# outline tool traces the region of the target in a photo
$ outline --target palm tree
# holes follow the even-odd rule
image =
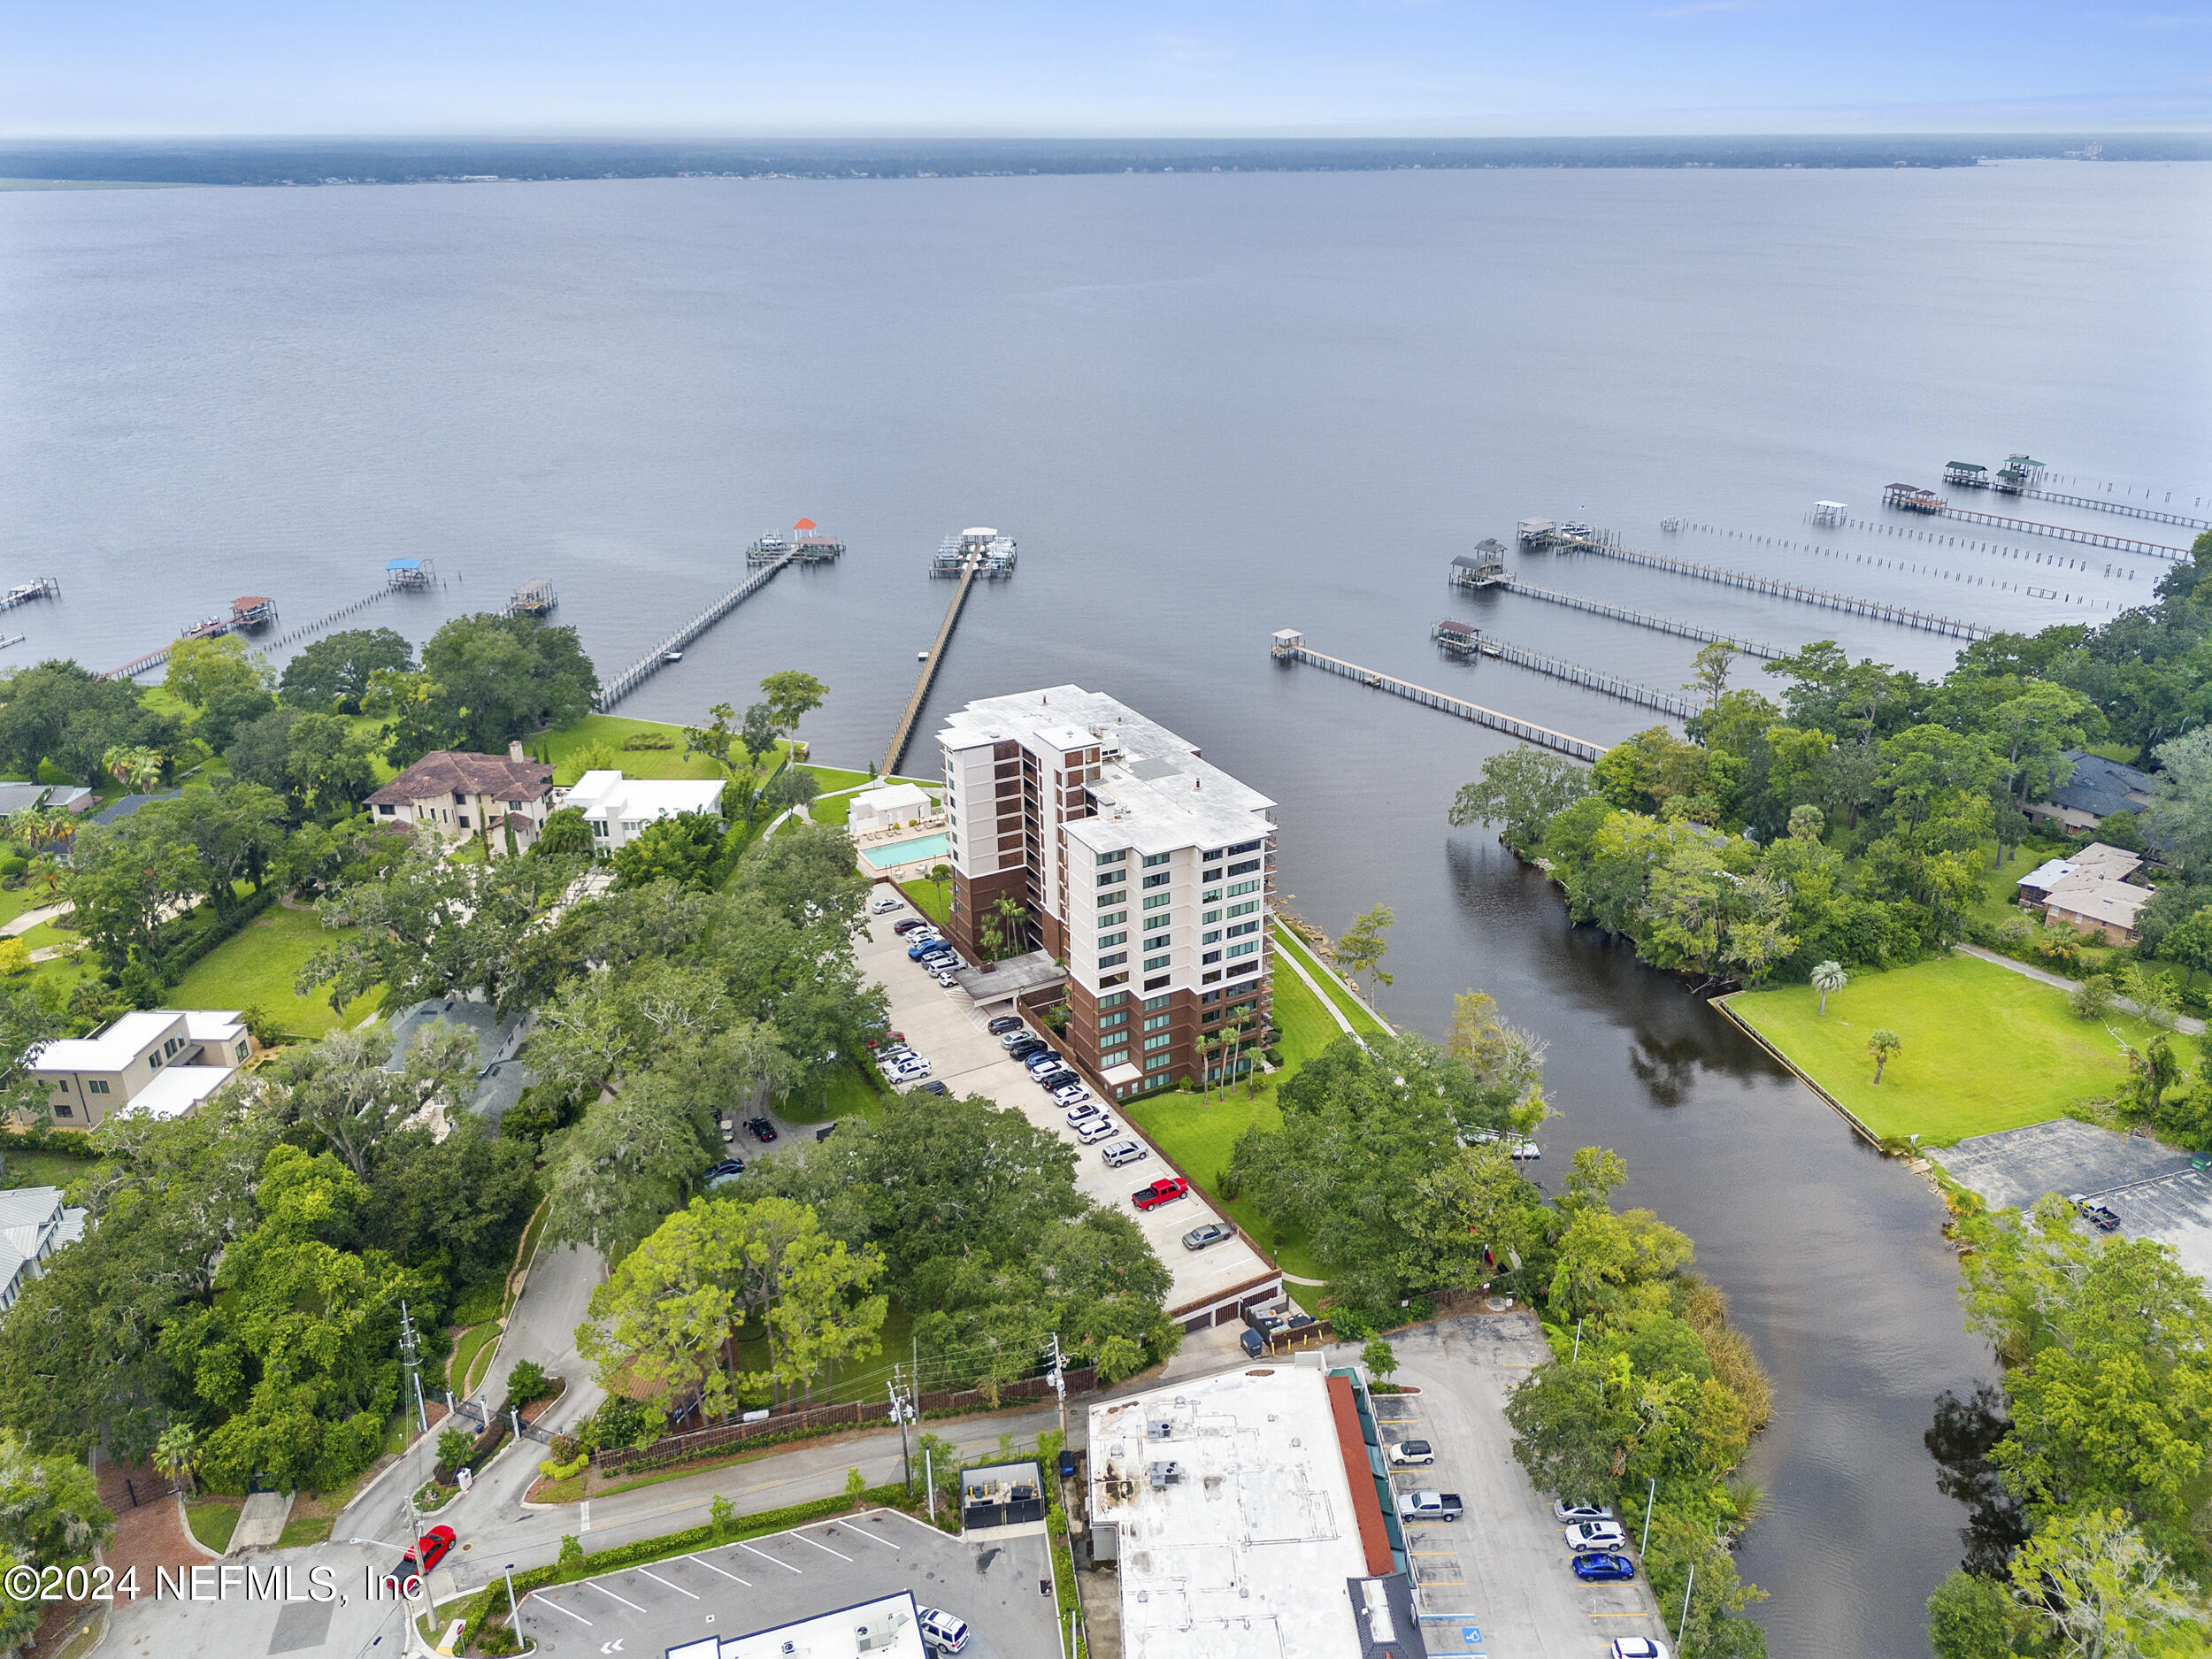
[[[941,863],[934,865],[929,872],[928,878],[934,885],[937,890],[941,911],[946,907],[945,886],[952,879],[953,872],[949,864]]]
[[[151,749],[139,745],[112,745],[104,753],[102,766],[131,793],[144,793],[159,782],[163,767],[161,757]]]
[[[158,1472],[190,1491],[193,1486],[193,1473],[196,1453],[196,1440],[193,1431],[187,1424],[176,1423],[164,1430],[157,1442],[152,1461]]]
[[[1005,953],[1011,954],[1024,941],[1023,928],[1026,915],[1025,907],[1010,896],[1002,895],[995,902],[994,910],[998,920],[998,929]]]
[[[1901,1040],[1893,1031],[1886,1028],[1877,1028],[1869,1039],[1866,1051],[1874,1058],[1876,1064],[1874,1084],[1878,1085],[1886,1062],[1901,1050]]]
[[[1820,995],[1819,1011],[1824,1017],[1827,995],[1843,988],[1847,982],[1847,973],[1837,961],[1824,960],[1816,964],[1811,972],[1810,982]]]

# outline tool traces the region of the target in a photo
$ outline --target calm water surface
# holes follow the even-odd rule
[[[65,600],[7,613],[8,662],[58,653],[120,664],[249,591],[302,621],[371,590],[390,557],[434,557],[445,588],[368,613],[421,640],[445,617],[548,576],[604,672],[738,579],[748,540],[806,513],[850,543],[841,567],[785,575],[625,707],[685,719],[786,665],[819,672],[834,694],[807,729],[826,761],[878,756],[949,591],[922,573],[943,533],[989,522],[1019,537],[1019,576],[975,595],[932,705],[1065,680],[1121,695],[1281,802],[1284,879],[1297,908],[1332,930],[1371,902],[1396,909],[1386,1012],[1440,1034],[1455,991],[1480,985],[1550,1044],[1551,1147],[1610,1144],[1632,1168],[1626,1196],[1685,1227],[1778,1381],[1778,1414],[1751,1466],[1770,1504],[1740,1553],[1778,1656],[1922,1656],[1924,1599],[1958,1554],[1959,1508],[1939,1495],[1921,1441],[1934,1396],[1988,1370],[1961,1329],[1937,1203],[1703,1006],[1586,932],[1486,835],[1447,830],[1445,805],[1496,743],[1480,730],[1266,657],[1271,629],[1604,742],[1651,723],[1643,711],[1507,665],[1440,663],[1425,640],[1437,616],[1468,613],[1502,636],[1667,687],[1685,677],[1694,644],[1506,595],[1473,603],[1445,588],[1446,561],[1525,515],[1585,516],[1639,545],[2017,627],[2142,601],[2162,565],[2012,536],[2028,559],[1852,530],[1816,538],[1801,521],[1816,496],[1878,511],[1881,485],[2024,448],[2079,477],[2207,499],[2208,172],[2198,166],[2046,165],[1940,173],[1488,173],[1017,179],[822,185],[677,180],[515,187],[0,195],[0,579],[58,575]],[[1933,673],[1951,641],[1613,563],[1555,559],[1534,580],[1791,644],[1819,637]],[[1740,534],[1662,533],[1671,514]]]

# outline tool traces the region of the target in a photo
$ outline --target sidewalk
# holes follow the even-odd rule
[[[2051,987],[2070,992],[2078,982],[1971,944],[1954,944],[1953,949]],[[2201,1035],[2207,1027],[2205,1020],[2194,1017],[2176,1015],[2175,1029],[2193,1036]],[[2115,996],[2114,1007],[2136,1018],[2142,1018],[2141,1006],[2129,998]]]

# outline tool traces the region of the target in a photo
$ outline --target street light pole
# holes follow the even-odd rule
[[[1639,1555],[1647,1555],[1648,1535],[1652,1518],[1653,1508],[1655,1502],[1655,1476],[1651,1477],[1647,1496],[1647,1517],[1639,1549]]]
[[[1694,1563],[1690,1568],[1686,1584],[1682,1611],[1678,1623],[1677,1649],[1680,1652],[1686,1628],[1686,1618],[1694,1582]]]

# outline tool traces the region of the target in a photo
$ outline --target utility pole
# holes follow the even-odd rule
[[[1051,1335],[1051,1368],[1050,1378],[1057,1400],[1059,1429],[1062,1445],[1064,1449],[1067,1437],[1067,1417],[1064,1380],[1064,1363],[1057,1334],[1055,1331]]]
[[[910,1453],[909,1447],[907,1426],[913,1415],[912,1409],[908,1398],[902,1396],[898,1383],[898,1367],[895,1363],[893,1379],[889,1386],[891,1411],[901,1429],[902,1447],[902,1481],[910,1493],[911,1486]]]
[[[1650,1478],[1647,1494],[1647,1516],[1639,1548],[1640,1556],[1647,1555],[1647,1545],[1654,1506],[1655,1502],[1655,1475]]]
[[[418,1340],[407,1303],[402,1301],[401,1340],[402,1356],[412,1386],[421,1432],[427,1433],[428,1425],[419,1374]]]
[[[1686,1618],[1694,1582],[1694,1563],[1690,1567],[1686,1585],[1682,1612],[1678,1623],[1677,1650],[1680,1651],[1686,1628]]]

